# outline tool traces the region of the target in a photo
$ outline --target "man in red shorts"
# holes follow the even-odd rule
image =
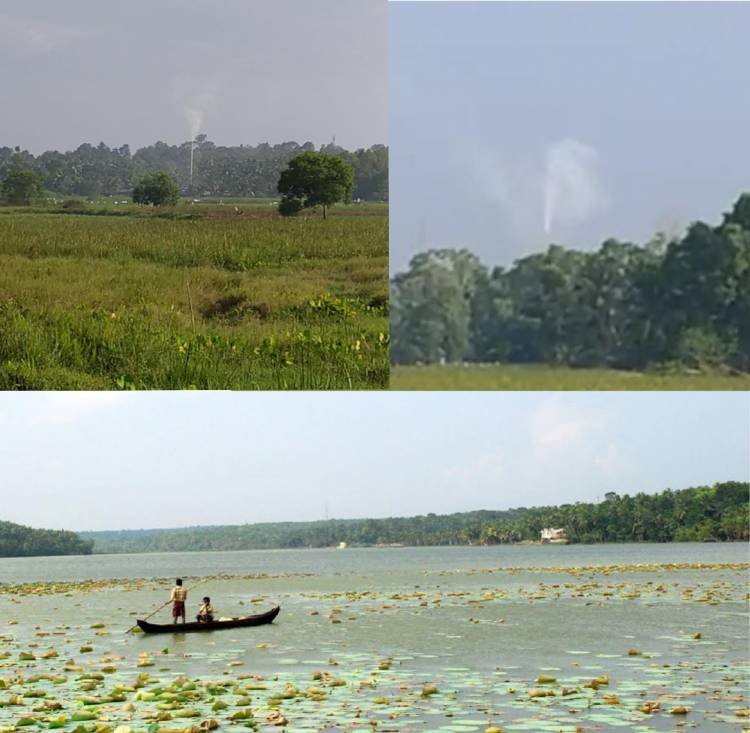
[[[183,586],[181,578],[177,578],[175,587],[172,589],[171,598],[173,604],[172,611],[172,616],[175,623],[177,623],[178,618],[182,617],[182,623],[185,623],[186,617],[185,603],[187,596],[187,590]]]

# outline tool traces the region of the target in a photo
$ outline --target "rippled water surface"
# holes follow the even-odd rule
[[[748,647],[747,545],[739,544],[678,544],[670,545],[524,546],[481,548],[409,548],[129,555],[0,560],[0,725],[26,730],[55,727],[80,733],[126,726],[133,730],[197,730],[212,718],[225,730],[270,729],[285,721],[288,730],[483,731],[494,726],[505,730],[742,730],[747,727]],[[280,603],[283,611],[271,626],[197,634],[125,635],[127,627],[166,601],[175,575],[194,585],[187,604],[193,614],[202,595],[210,595],[221,616],[255,613]],[[168,622],[168,608],[151,620]]]

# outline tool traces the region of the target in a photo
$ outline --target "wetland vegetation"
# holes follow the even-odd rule
[[[194,577],[223,614],[240,614],[281,604],[281,614],[272,626],[195,635],[144,636],[123,631],[167,598],[174,573],[196,564],[190,554],[153,555],[150,568],[171,572],[171,577],[129,577],[141,561],[119,555],[119,566],[84,557],[58,567],[54,558],[1,561],[0,572],[16,579],[0,586],[0,731],[56,729],[86,733],[198,733],[205,730],[374,731],[441,731],[445,733],[496,733],[500,731],[589,731],[622,727],[643,732],[675,729],[675,725],[721,731],[741,730],[747,719],[747,558],[738,545],[662,545],[644,555],[640,545],[363,550],[272,553],[203,553],[199,567],[246,568],[242,573]]]
[[[386,205],[356,205],[334,208],[327,222],[318,216],[281,219],[267,203],[180,205],[164,212],[111,204],[83,206],[85,210],[0,208],[0,389],[366,389],[386,387],[388,378],[387,266],[388,222]]]
[[[333,207],[326,222],[318,210],[285,220],[277,213],[275,196],[281,170],[297,153],[309,151],[311,144],[221,148],[203,138],[195,144],[196,177],[186,182],[192,144],[171,147],[161,143],[131,155],[128,148],[84,145],[69,153],[48,152],[36,157],[24,151],[0,148],[0,175],[29,205],[0,207],[0,389],[28,390],[85,389],[384,389],[388,382],[388,290],[387,150],[382,146],[353,153],[327,145],[321,158],[332,159],[354,177],[346,193],[354,192],[357,203]],[[143,183],[160,177],[172,187],[169,201],[178,199],[172,173],[179,179],[185,199],[167,207],[130,204],[134,184],[137,200],[152,201]],[[34,186],[22,186],[25,177],[13,183],[17,171],[27,171]]]

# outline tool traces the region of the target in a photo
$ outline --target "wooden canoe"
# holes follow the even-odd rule
[[[235,618],[223,621],[216,620],[211,622],[193,622],[166,624],[154,624],[144,620],[137,620],[138,626],[146,633],[179,633],[216,630],[249,626],[257,626],[273,622],[281,608],[277,606],[269,611],[261,614]]]

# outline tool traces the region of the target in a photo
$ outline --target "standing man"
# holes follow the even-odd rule
[[[187,596],[187,590],[183,586],[183,582],[181,578],[177,578],[175,587],[172,590],[171,595],[171,599],[173,603],[172,614],[173,620],[176,624],[178,618],[182,617],[182,623],[185,623],[186,617],[185,603]]]

